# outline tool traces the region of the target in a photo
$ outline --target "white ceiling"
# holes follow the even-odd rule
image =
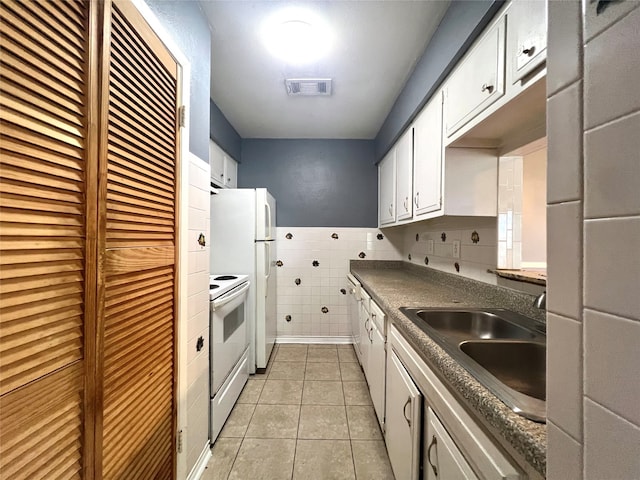
[[[199,0],[212,28],[211,97],[242,138],[326,138],[373,139],[376,135],[449,5],[449,0],[374,0],[365,1],[341,0],[308,2]],[[281,9],[292,5],[311,9],[328,23],[334,34],[333,50],[317,63],[302,67],[288,65],[272,56],[261,42],[260,31],[263,20]],[[284,78],[329,77],[333,79],[333,94],[329,97],[290,97],[285,93]]]

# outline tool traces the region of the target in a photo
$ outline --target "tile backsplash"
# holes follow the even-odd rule
[[[347,277],[350,259],[378,260],[400,260],[402,256],[402,238],[400,232],[386,232],[375,228],[277,227],[277,290],[277,331],[278,341],[349,341],[351,333],[347,307]]]
[[[495,274],[487,272],[488,269],[496,269],[497,259],[497,229],[495,217],[443,217],[400,227],[402,241],[402,260],[417,265],[426,266],[439,270],[460,275],[487,283],[494,284],[498,283]],[[384,233],[389,233],[388,228]]]

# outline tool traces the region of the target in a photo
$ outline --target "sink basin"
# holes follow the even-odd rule
[[[534,320],[511,311],[500,309],[429,308],[417,308],[401,307],[401,311],[426,333],[475,378],[514,411],[529,419],[542,422],[546,421],[546,333],[544,325]]]
[[[425,321],[429,326],[437,331],[442,335],[449,338],[456,343],[470,338],[485,339],[518,339],[529,340],[535,338],[535,333],[514,323],[495,313],[484,311],[460,310],[419,310],[415,312],[416,316]]]
[[[546,345],[534,342],[510,341],[464,341],[459,346],[460,350],[467,355],[501,382],[510,388],[525,395],[544,401],[546,400]]]

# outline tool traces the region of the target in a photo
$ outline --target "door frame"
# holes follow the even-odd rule
[[[190,160],[189,143],[190,123],[189,119],[191,64],[157,17],[143,0],[130,0],[131,2],[174,58],[179,67],[178,78],[178,103],[185,108],[186,112],[183,125],[180,129],[179,170],[177,181],[177,222],[178,226],[176,250],[177,254],[176,263],[178,269],[176,290],[175,349],[176,378],[174,378],[174,400],[176,416],[174,422],[176,438],[178,442],[180,433],[186,438],[187,414],[187,357],[186,353],[188,306],[187,298],[187,263],[188,245],[187,241],[188,225],[188,201],[189,181],[188,177]],[[176,460],[174,472],[177,479],[187,478],[187,448],[178,451],[176,444]]]

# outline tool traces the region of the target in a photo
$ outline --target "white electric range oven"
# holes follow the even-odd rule
[[[217,437],[243,388],[249,376],[249,344],[245,304],[250,286],[247,275],[210,275],[210,302],[210,440],[212,444]]]

